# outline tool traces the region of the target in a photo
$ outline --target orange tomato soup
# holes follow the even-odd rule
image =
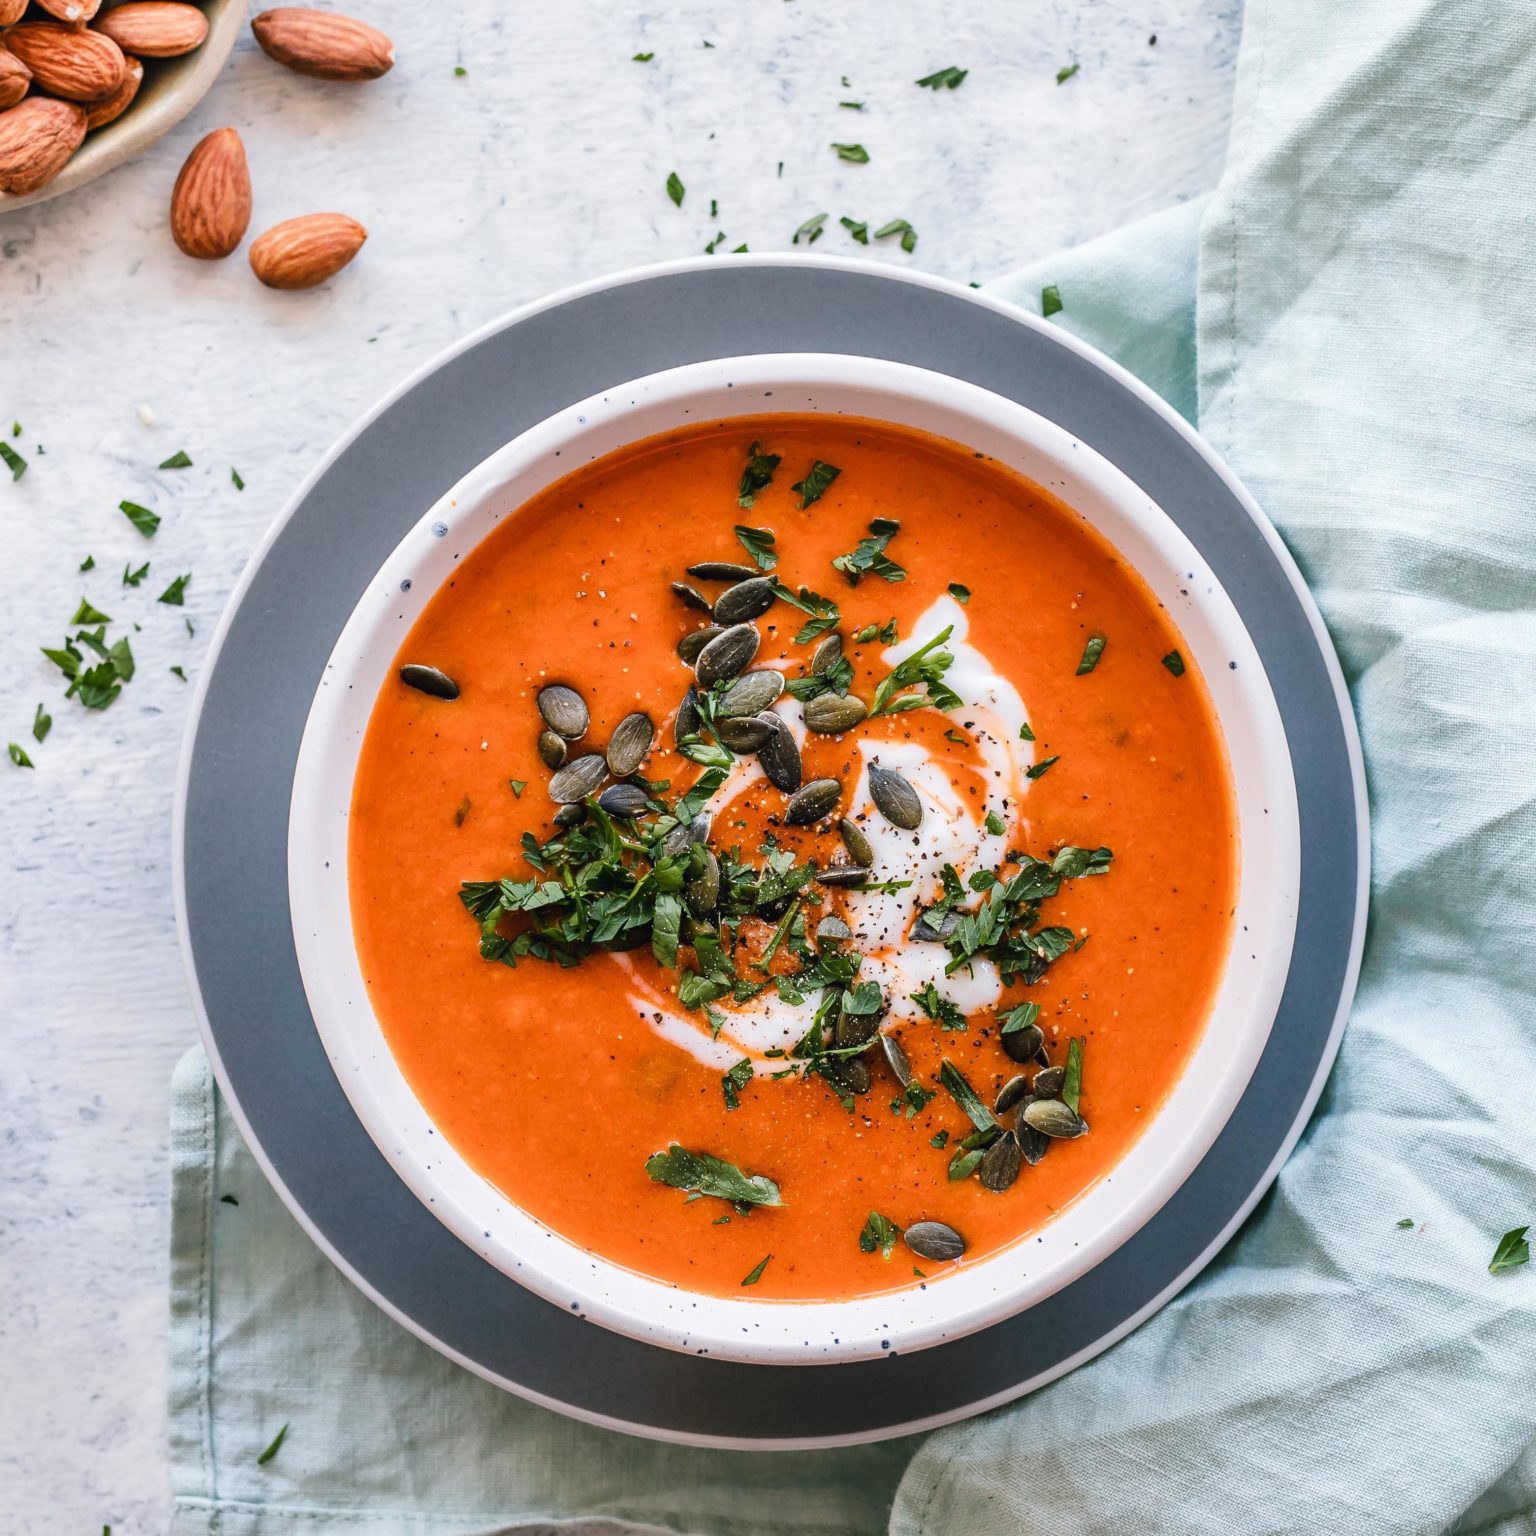
[[[979,455],[905,429],[839,418],[775,415],[692,428],[640,443],[569,475],[519,510],[467,555],[418,620],[395,660],[439,668],[458,684],[458,698],[436,698],[391,678],[376,702],[357,771],[351,814],[350,889],[358,951],[372,1001],[400,1067],[441,1132],[483,1176],[541,1222],[603,1258],[692,1290],[767,1299],[841,1299],[933,1281],[952,1267],[896,1243],[888,1258],[858,1240],[872,1211],[901,1229],[936,1220],[963,1235],[966,1264],[1025,1238],[1115,1167],[1170,1091],[1200,1037],[1229,948],[1237,859],[1233,797],[1221,734],[1197,670],[1167,663],[1181,639],[1146,585],[1082,519],[1040,488]],[[972,710],[923,706],[803,740],[803,780],[837,779],[840,808],[810,826],[785,826],[786,794],[751,774],[716,793],[709,845],[759,867],[766,846],[822,868],[844,858],[835,819],[860,805],[859,825],[913,855],[925,901],[942,893],[918,831],[897,842],[866,794],[868,756],[938,765],[963,814],[1005,822],[1007,853],[1051,861],[1062,847],[1113,850],[1107,871],[1063,879],[1035,921],[1069,930],[1073,944],[1033,979],[1017,977],[955,1029],[888,987],[880,1026],[900,1039],[916,1089],[904,1093],[877,1040],[863,1060],[867,1090],[838,1057],[829,1081],[797,1057],[733,1044],[736,1012],[771,1006],[783,978],[810,964],[823,918],[842,915],[854,935],[830,951],[882,953],[891,966],[950,959],[942,943],[859,931],[859,893],[812,882],[764,966],[784,903],[720,927],[738,975],[764,993],[711,1004],[726,1028],[676,998],[683,972],[701,968],[684,928],[677,969],[660,965],[648,945],[563,966],[526,955],[514,967],[481,957],[479,925],[460,899],[461,881],[538,880],[520,845],[557,836],[536,695],[554,681],[575,687],[590,708],[590,726],[569,755],[602,750],[619,719],[642,710],[658,730],[641,772],[671,802],[703,771],[676,748],[673,717],[693,675],[675,647],[709,619],[680,600],[671,583],[688,582],[714,599],[726,586],[684,574],[699,561],[754,565],[734,525],[772,530],[775,578],[836,602],[852,694],[869,704],[892,666],[887,639],[854,637],[893,620],[901,647],[933,638],[924,625],[935,612],[1017,693],[1028,729],[1002,744],[995,714],[982,751]],[[1004,1053],[999,1013],[1033,1000],[1050,1065],[1065,1065],[1071,1038],[1082,1041],[1078,1112],[1088,1132],[1056,1140],[1001,1193],[949,1170],[972,1124],[938,1075],[947,1060],[988,1107],[1008,1080],[1040,1069]],[[774,1181],[782,1203],[744,1210],[655,1181],[646,1161],[675,1143]],[[795,642],[808,614],[782,600],[754,620],[763,642],[751,665],[805,678],[816,642]],[[902,579],[868,571],[855,585],[830,562],[855,550],[880,518],[900,523],[884,549]],[[956,860],[967,909],[988,898],[969,878],[1016,875],[1020,864],[982,860]],[[780,462],[748,511],[736,499],[753,445]],[[841,471],[809,506],[801,487],[816,460]],[[726,1092],[723,1063],[741,1058],[754,1074]],[[1036,770],[1002,782],[1004,747]],[[1097,664],[1078,672],[1092,636],[1105,639]],[[952,990],[988,990],[961,966]],[[796,722],[802,705],[786,694],[778,710]]]

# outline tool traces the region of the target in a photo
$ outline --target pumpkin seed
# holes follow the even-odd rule
[[[1010,1059],[1020,1063],[1026,1063],[1034,1060],[1043,1047],[1044,1041],[1043,1033],[1037,1025],[1031,1024],[1001,1035],[1003,1049]]]
[[[905,1052],[895,1034],[886,1033],[881,1035],[881,1045],[887,1063],[902,1087],[906,1088],[912,1080],[912,1070]]]
[[[762,637],[753,625],[744,623],[727,628],[710,640],[701,650],[695,663],[695,673],[699,686],[707,688],[716,682],[732,678],[744,671],[759,649]]]
[[[693,666],[704,646],[723,632],[723,626],[712,624],[685,634],[677,644],[676,652],[680,660],[689,666]]]
[[[537,747],[541,760],[548,769],[555,770],[563,766],[568,756],[568,748],[564,738],[552,730],[544,729],[538,736]]]
[[[1054,1066],[1042,1069],[1035,1074],[1031,1089],[1034,1096],[1043,1099],[1053,1099],[1061,1096],[1065,1080],[1065,1066]]]
[[[690,685],[679,705],[674,720],[674,733],[677,744],[681,745],[686,738],[698,735],[702,722],[697,706],[698,694],[695,685]]]
[[[953,908],[925,911],[914,925],[910,935],[913,939],[931,942],[944,942],[956,931],[962,919],[962,913]]]
[[[1049,1137],[1060,1139],[1072,1139],[1085,1133],[1088,1129],[1086,1122],[1061,1101],[1053,1099],[1034,1099],[1023,1108],[1023,1118],[1029,1126]]]
[[[398,674],[401,681],[409,687],[434,697],[447,700],[457,699],[460,692],[458,684],[438,668],[416,664],[408,664],[401,667]]]
[[[720,870],[718,860],[713,852],[707,848],[701,848],[702,863],[697,870],[685,883],[683,890],[684,899],[691,912],[699,917],[714,910],[718,903],[720,888]]]
[[[1016,1119],[1014,1132],[1019,1142],[1023,1161],[1030,1166],[1037,1166],[1049,1149],[1051,1139],[1040,1131],[1029,1125],[1021,1114]]]
[[[1007,1132],[990,1146],[982,1157],[978,1171],[979,1181],[985,1189],[997,1193],[1005,1192],[1017,1180],[1022,1164],[1022,1155],[1018,1140],[1012,1132]]]
[[[843,1049],[863,1045],[872,1039],[878,1030],[880,1014],[851,1014],[845,1011],[840,1014],[834,1033],[836,1048]],[[884,1005],[882,1000],[882,1013]]]
[[[772,669],[760,669],[742,673],[724,691],[715,708],[716,720],[755,715],[773,705],[784,692],[784,679],[781,673]]]
[[[922,804],[911,784],[900,773],[871,764],[868,770],[869,789],[876,806],[891,824],[903,830],[914,830],[920,826],[923,814]]]
[[[871,1076],[867,1063],[861,1058],[855,1057],[838,1063],[833,1069],[834,1080],[839,1088],[854,1095],[861,1095],[868,1092],[871,1085]]]
[[[759,762],[771,783],[786,794],[792,794],[800,788],[803,774],[800,750],[792,734],[779,716],[770,711],[755,717],[770,725],[770,737],[758,751]]]
[[[640,815],[647,809],[649,801],[646,793],[637,786],[625,783],[611,785],[602,792],[597,801],[599,808],[610,815],[622,819],[631,819]]]
[[[828,692],[810,700],[803,705],[803,720],[808,729],[820,734],[834,735],[843,733],[864,720],[867,714],[867,707],[863,701],[853,694],[841,697]]]
[[[812,655],[810,669],[813,674],[822,674],[831,670],[843,656],[843,640],[840,632],[833,631],[822,638]]]
[[[819,940],[833,942],[845,941],[852,938],[852,930],[844,920],[835,914],[829,914],[821,919],[814,932]]]
[[[786,825],[809,825],[821,820],[835,808],[842,793],[842,783],[836,779],[824,778],[806,783],[789,801],[782,816]]]
[[[720,561],[706,561],[687,567],[686,574],[700,580],[738,582],[756,577],[758,573],[754,567]]]
[[[672,592],[681,599],[686,606],[708,614],[712,613],[712,605],[704,595],[687,583],[674,581],[670,584]]]
[[[959,1258],[965,1251],[965,1241],[956,1230],[944,1223],[935,1221],[923,1221],[908,1227],[903,1234],[906,1246],[920,1257],[936,1261],[944,1261]]]
[[[600,754],[587,754],[573,760],[552,775],[548,788],[550,798],[558,803],[571,803],[579,801],[596,791],[608,775],[605,761]]]
[[[717,733],[722,744],[732,752],[743,755],[758,752],[772,734],[771,728],[761,719],[755,716],[745,718],[728,718],[717,720]]]
[[[874,851],[868,839],[856,822],[849,818],[843,818],[839,821],[838,829],[848,853],[854,863],[867,868],[872,867],[874,862]]]
[[[774,578],[755,575],[728,588],[719,596],[714,606],[715,621],[727,625],[748,622],[766,613],[776,600],[776,586]]]
[[[820,869],[815,877],[816,881],[823,886],[836,887],[863,886],[870,878],[871,871],[867,868],[840,861],[836,861],[830,865]]]
[[[581,825],[587,819],[587,810],[584,804],[579,802],[562,805],[553,818],[556,825],[565,828]]]
[[[609,771],[617,778],[624,778],[636,772],[650,752],[655,740],[655,727],[650,717],[641,711],[636,711],[627,715],[615,726],[609,741],[606,756]]]
[[[1010,1078],[998,1093],[994,1105],[994,1112],[999,1115],[1005,1113],[1019,1104],[1030,1092],[1028,1079],[1022,1074]]]
[[[554,684],[542,688],[537,697],[538,710],[548,726],[566,740],[578,740],[584,735],[590,722],[589,711],[581,696],[569,686]]]
[[[667,832],[662,843],[662,853],[675,857],[686,851],[692,844],[702,842],[707,839],[709,828],[708,820],[702,816],[689,823],[678,823]]]

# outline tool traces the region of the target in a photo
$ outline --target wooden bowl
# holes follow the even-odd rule
[[[247,0],[200,0],[209,24],[208,37],[199,49],[176,59],[144,59],[145,79],[132,105],[115,121],[90,134],[61,172],[45,186],[25,195],[0,194],[0,215],[71,192],[131,159],[181,121],[204,96],[226,62],[246,16]],[[105,0],[103,14],[120,0]]]

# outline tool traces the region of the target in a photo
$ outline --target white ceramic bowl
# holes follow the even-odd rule
[[[131,159],[177,125],[205,95],[224,66],[238,36],[247,11],[247,0],[201,0],[200,6],[209,21],[209,34],[199,49],[176,59],[144,59],[145,79],[131,106],[115,121],[89,134],[55,179],[35,191],[24,195],[0,193],[0,214],[71,192]],[[101,15],[121,0],[104,0]]]
[[[306,992],[328,1056],[360,1120],[402,1178],[459,1237],[508,1275],[553,1302],[625,1334],[668,1347],[758,1363],[820,1363],[922,1348],[987,1326],[1042,1299],[1104,1259],[1156,1213],[1203,1158],[1243,1093],[1268,1038],[1291,957],[1299,876],[1299,818],[1285,735],[1263,666],[1230,601],[1190,542],[1145,494],[1097,453],[1020,405],[953,378],[900,364],[838,355],[762,355],[700,363],[644,378],[572,406],[522,434],[467,475],[419,520],[363,594],[334,650],[310,713],[296,768],[289,828],[289,885],[296,947]],[[396,1065],[370,1004],[356,957],[347,886],[349,804],[357,758],[371,710],[404,635],[462,556],[539,491],[572,470],[629,443],[681,425],[773,411],[855,415],[919,428],[988,454],[1055,493],[1090,520],[1141,575],[1181,629],[1183,649],[1205,675],[1226,739],[1236,788],[1241,864],[1234,942],[1207,1029],[1169,1099],[1116,1168],[1038,1233],[991,1257],[965,1263],[928,1287],[851,1300],[808,1303],[703,1296],[630,1272],[548,1230],[478,1175],[437,1130]]]

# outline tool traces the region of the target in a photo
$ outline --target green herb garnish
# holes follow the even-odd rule
[[[865,245],[869,244],[869,228],[867,222],[855,220],[848,216],[842,216],[839,221],[849,232],[855,242]]]
[[[890,221],[874,232],[874,238],[878,240],[899,234],[901,238],[900,242],[902,250],[910,255],[915,249],[918,238],[916,230],[906,219],[898,218]]]
[[[871,1211],[858,1237],[859,1248],[863,1253],[872,1254],[878,1251],[884,1260],[889,1262],[901,1233],[901,1228],[878,1211]]]
[[[869,162],[870,158],[868,151],[862,144],[843,144],[835,143],[831,146],[842,161],[858,164],[865,164]]]
[[[34,769],[35,765],[24,749],[18,744],[10,741],[7,745],[7,753],[12,764],[19,768]]]
[[[70,624],[107,624],[111,622],[110,616],[97,609],[83,596]]]
[[[231,480],[235,488],[240,491],[245,490],[245,482],[237,470],[232,467],[230,471]]]
[[[950,65],[914,82],[920,87],[929,88],[936,91],[947,88],[952,90],[958,88],[968,74],[968,70]]]
[[[685,194],[685,188],[678,174],[674,171],[669,173],[665,184],[667,194],[675,206],[681,207]]]
[[[761,1277],[773,1255],[770,1253],[763,1258],[741,1282],[742,1287],[755,1285]]]
[[[188,681],[187,676],[182,666],[178,665],[173,665],[169,667],[170,673],[175,676],[184,683]]]
[[[79,572],[83,573],[94,569],[96,563],[93,555],[88,555],[77,568]]]
[[[1079,1112],[1082,1081],[1082,1064],[1084,1041],[1081,1037],[1073,1037],[1070,1041],[1061,1096],[1062,1100],[1075,1114]]]
[[[968,605],[971,594],[969,587],[957,582],[952,582],[948,584],[947,590],[950,596],[963,605]]]
[[[39,703],[36,707],[32,729],[34,740],[40,744],[44,742],[52,726],[52,718],[45,711],[43,704]]]
[[[919,1005],[927,1017],[937,1022],[947,1031],[963,1031],[968,1027],[965,1015],[954,1002],[938,993],[934,983],[929,981],[919,991],[909,994],[910,999]]]
[[[1105,635],[1095,633],[1089,636],[1076,670],[1076,675],[1081,676],[1092,672],[1099,663],[1107,643]]]
[[[839,108],[860,111],[864,111],[865,103],[857,101],[845,100],[838,103]]]
[[[1020,726],[1019,736],[1020,740],[1030,742],[1036,741],[1036,736],[1028,722],[1026,722]]]
[[[524,790],[527,786],[527,781],[513,779],[509,781],[509,786],[515,798],[520,799]]]
[[[756,496],[768,487],[781,460],[780,455],[761,453],[758,442],[753,442],[749,450],[747,460],[742,472],[737,501],[740,508],[749,509],[753,506]],[[746,546],[762,569],[772,569],[771,565],[763,567],[759,552],[743,537],[743,530],[738,526],[736,530],[737,536]],[[760,535],[766,534],[765,544],[771,546],[773,542],[772,534],[765,530],[752,529],[747,531]]]
[[[257,1465],[264,1465],[268,1463],[276,1456],[284,1441],[290,1425],[285,1423],[270,1444],[260,1455],[257,1459]]]
[[[962,701],[942,679],[954,660],[953,654],[941,648],[951,635],[953,626],[947,626],[941,633],[900,662],[876,686],[868,718],[903,712],[927,705],[943,710],[959,707]],[[899,690],[919,686],[925,689],[924,694],[904,693]]]
[[[947,1059],[942,1062],[940,1072],[940,1082],[978,1131],[990,1131],[997,1128],[998,1123],[994,1115],[981,1100],[964,1076]]]
[[[792,485],[791,490],[801,497],[799,505],[802,510],[820,499],[830,485],[841,473],[840,468],[818,460],[814,461],[803,480]]]
[[[1415,1219],[1410,1217],[1406,1217],[1399,1220],[1395,1225],[1400,1229],[1409,1229],[1415,1226]]]
[[[1185,674],[1186,665],[1179,650],[1175,649],[1162,658],[1162,665],[1175,677],[1179,677]]]
[[[792,244],[800,244],[803,236],[807,244],[813,244],[821,237],[828,214],[823,212],[809,218],[798,227],[792,238]]]
[[[1063,304],[1058,287],[1053,284],[1043,288],[1041,292],[1041,311],[1043,317],[1048,318],[1063,310]]]
[[[754,1069],[750,1058],[744,1058],[729,1069],[721,1078],[724,1098],[727,1110],[734,1111],[740,1106],[740,1090],[746,1087],[754,1078]]]
[[[990,835],[1001,836],[1006,830],[1006,823],[1001,816],[994,811],[988,810],[984,822],[985,831]]]
[[[1491,1274],[1499,1274],[1525,1265],[1531,1260],[1528,1238],[1529,1226],[1521,1226],[1510,1230],[1501,1237],[1488,1267]]]
[[[1001,1034],[1005,1035],[1019,1031],[1035,1024],[1041,1013],[1041,1005],[1034,1002],[1024,1002],[998,1016],[1001,1023]]]
[[[177,452],[159,464],[159,470],[171,470],[192,467],[193,462],[184,450],[178,450]]]
[[[146,537],[152,537],[160,524],[162,518],[154,512],[136,503],[125,500],[119,503],[120,509],[139,532]]]
[[[27,461],[13,450],[8,444],[0,442],[0,460],[9,468],[13,481],[19,481],[26,472],[28,465]]]
[[[185,589],[191,578],[190,573],[186,573],[175,578],[157,600],[160,603],[175,606],[183,606]]]
[[[835,602],[803,586],[795,592],[781,582],[775,582],[775,593],[780,599],[810,616],[808,622],[802,626],[795,636],[795,644],[806,644],[835,628],[841,620],[840,610]]]
[[[1026,772],[1026,776],[1032,780],[1036,780],[1043,776],[1059,759],[1059,755],[1051,755],[1032,765]]]
[[[655,56],[654,51],[646,51],[648,52],[637,53],[631,57],[633,62],[649,62],[653,60]]]
[[[1081,67],[1080,63],[1075,62],[1058,70],[1056,76],[1056,84],[1061,85],[1078,73]]]
[[[907,570],[885,554],[890,542],[900,529],[900,523],[893,519],[877,518],[869,524],[869,535],[858,542],[855,549],[832,560],[833,567],[843,573],[851,585],[857,585],[864,575],[873,574],[893,583],[906,580]]]
[[[131,568],[131,562],[125,565],[122,577],[122,585],[130,587],[138,587],[146,577],[150,569],[150,562],[146,562],[136,569]]]
[[[782,1204],[778,1185],[764,1175],[749,1175],[733,1165],[706,1153],[690,1151],[673,1142],[665,1152],[654,1153],[645,1163],[645,1171],[652,1181],[696,1195],[721,1199],[739,1207],[774,1207]]]

